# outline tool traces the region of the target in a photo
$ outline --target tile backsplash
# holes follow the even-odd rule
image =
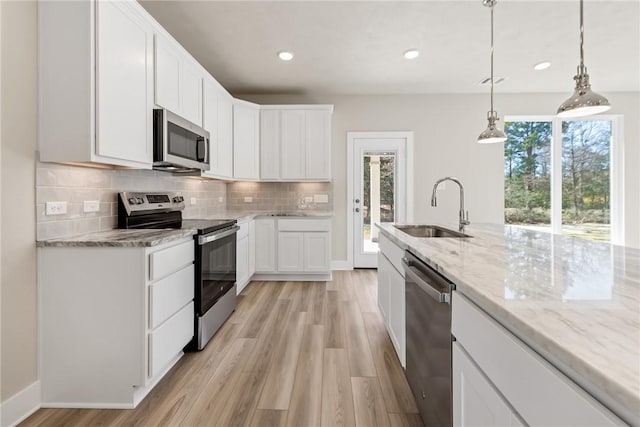
[[[37,239],[41,240],[75,235],[112,229],[117,227],[117,193],[121,191],[179,191],[185,198],[184,218],[204,218],[223,215],[227,210],[238,211],[294,211],[331,212],[333,207],[332,184],[323,182],[283,183],[236,182],[230,183],[193,177],[178,177],[161,171],[143,170],[106,169],[38,162],[36,166],[36,205]],[[67,202],[67,213],[60,215],[45,215],[45,202]],[[99,212],[84,212],[84,201],[99,201]],[[196,204],[191,204],[191,198],[196,198]]]
[[[222,213],[226,210],[226,183],[218,181],[187,177],[176,177],[165,172],[146,170],[116,170],[37,162],[36,171],[36,212],[37,232],[36,236],[38,240],[75,235],[112,229],[117,227],[117,193],[121,191],[179,191],[185,197],[186,207],[182,214],[186,218],[204,218]],[[45,216],[45,202],[67,201],[67,214]],[[84,213],[84,201],[99,201],[99,212]],[[191,205],[191,198],[196,198],[196,205]]]
[[[271,212],[286,211],[294,211],[331,212],[333,208],[332,191],[332,183],[322,182],[235,182],[227,184],[227,209],[235,211],[267,211]],[[328,201],[324,203],[319,202],[323,197]]]

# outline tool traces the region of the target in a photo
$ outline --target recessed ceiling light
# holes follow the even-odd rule
[[[281,60],[285,61],[289,61],[293,59],[293,53],[286,51],[282,51],[278,53],[278,56]]]
[[[538,63],[533,66],[534,70],[538,71],[546,69],[550,67],[551,63],[552,62],[547,61],[543,61],[543,62]]]
[[[416,49],[411,49],[404,52],[404,58],[409,59],[414,59],[418,57],[419,55],[419,51]]]

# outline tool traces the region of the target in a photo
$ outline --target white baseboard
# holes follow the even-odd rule
[[[353,265],[350,264],[348,260],[332,260],[331,265],[331,269],[334,270],[353,270]]]
[[[16,425],[24,420],[40,408],[41,404],[41,388],[40,381],[36,381],[1,404],[1,423],[2,427],[7,427]]]

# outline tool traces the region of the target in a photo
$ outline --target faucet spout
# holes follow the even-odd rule
[[[433,187],[431,199],[431,206],[436,207],[437,205],[437,191],[438,185],[442,182],[447,181],[451,181],[455,183],[459,186],[460,192],[460,199],[459,222],[459,231],[464,232],[465,225],[469,225],[471,223],[468,219],[468,210],[465,215],[464,200],[464,187],[462,183],[457,179],[452,177],[445,177],[436,181]]]

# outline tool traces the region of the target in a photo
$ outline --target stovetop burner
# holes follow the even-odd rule
[[[182,228],[194,228],[198,230],[197,233],[199,235],[209,234],[210,233],[222,229],[233,226],[237,221],[228,219],[221,220],[205,219],[182,219]]]

